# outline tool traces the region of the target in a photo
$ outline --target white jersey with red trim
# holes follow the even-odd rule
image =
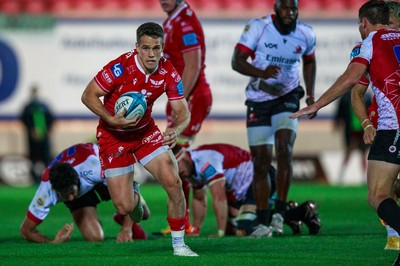
[[[370,77],[371,87],[375,95],[378,106],[378,112],[379,116],[378,123],[378,130],[392,130],[399,129],[400,113],[400,92],[399,88],[400,80],[400,32],[394,30],[383,29],[369,33],[371,34],[363,41],[358,54],[356,54],[350,63],[360,63],[366,65]]]
[[[287,35],[282,35],[276,28],[273,22],[275,15],[253,19],[248,22],[236,46],[236,48],[249,54],[252,58],[252,65],[257,68],[263,70],[272,65],[280,66],[281,70],[277,78],[264,79],[252,76],[246,90],[246,99],[255,102],[260,102],[272,100],[285,95],[296,88],[300,85],[299,68],[301,57],[314,57],[316,40],[314,31],[311,27],[301,22],[297,21],[296,29]],[[269,90],[270,94],[260,89],[260,88]]]
[[[42,222],[48,215],[51,207],[57,204],[60,200],[57,196],[56,191],[52,189],[49,179],[49,174],[50,168],[56,163],[61,162],[70,163],[79,175],[80,183],[78,194],[78,198],[94,188],[94,186],[99,183],[107,184],[101,169],[100,161],[98,155],[98,145],[91,143],[87,143],[85,144],[78,144],[70,147],[61,152],[43,172],[41,181],[37,190],[29,206],[27,217],[37,223]]]
[[[253,165],[250,153],[236,146],[225,144],[211,144],[199,146],[198,148],[188,151],[194,164],[196,175],[191,177],[189,177],[194,189],[200,189],[207,185],[209,186],[222,179],[226,180],[225,188],[229,194],[233,194],[236,200],[243,200],[250,185],[253,179]]]

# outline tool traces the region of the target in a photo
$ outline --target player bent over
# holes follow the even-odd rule
[[[217,143],[217,144],[202,145],[197,148],[192,150],[183,148],[175,149],[175,155],[177,159],[181,178],[189,179],[193,188],[193,199],[192,203],[193,217],[193,231],[192,235],[199,235],[202,223],[206,214],[206,188],[210,188],[218,230],[217,236],[232,235],[238,233],[238,235],[246,235],[260,237],[271,236],[271,230],[265,226],[260,226],[255,218],[256,208],[252,185],[253,183],[253,164],[250,152],[244,150],[234,145]],[[303,222],[308,226],[310,234],[317,234],[321,226],[316,208],[315,203],[311,201],[307,201],[299,206],[292,202],[285,213],[285,221],[292,229],[295,234],[301,233],[301,223]],[[269,204],[273,205],[275,201],[275,182],[276,170],[272,165],[269,170],[270,181],[272,190]],[[238,217],[240,222],[236,221]]]
[[[62,201],[70,210],[75,223],[86,241],[95,242],[104,240],[104,233],[98,215],[96,207],[102,201],[107,201],[111,199],[101,170],[100,161],[98,155],[98,145],[91,143],[84,144],[77,144],[62,151],[44,171],[37,191],[31,202],[26,216],[20,228],[21,235],[28,241],[32,242],[43,243],[49,242],[56,243],[67,242],[70,238],[74,227],[72,223],[64,225],[57,233],[54,239],[49,238],[41,233],[37,228],[49,214],[51,207]],[[121,228],[116,240],[118,242],[126,242],[135,239],[147,239],[146,234],[138,224],[132,222],[128,215],[120,220]],[[148,219],[150,212],[145,205],[144,219]]]

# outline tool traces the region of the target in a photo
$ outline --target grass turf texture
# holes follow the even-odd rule
[[[208,213],[201,232],[201,236],[197,238],[186,238],[186,243],[195,251],[199,253],[200,257],[173,257],[170,237],[151,237],[152,233],[166,227],[166,195],[158,184],[142,184],[141,190],[151,210],[151,219],[140,223],[150,238],[149,240],[138,240],[131,243],[116,243],[115,238],[120,228],[112,219],[114,208],[111,201],[101,203],[98,207],[99,215],[103,225],[106,238],[104,242],[90,243],[84,241],[76,226],[70,241],[63,244],[38,244],[28,243],[20,237],[19,228],[36,188],[15,188],[0,186],[0,265],[167,265],[187,265],[191,264],[204,265],[296,265],[392,265],[398,252],[383,250],[386,240],[386,231],[379,221],[376,215],[366,202],[367,191],[365,186],[357,187],[339,187],[324,185],[294,183],[291,188],[289,198],[300,202],[311,199],[318,203],[320,216],[323,226],[319,235],[310,237],[304,224],[301,236],[293,236],[289,227],[285,226],[285,233],[279,237],[254,239],[233,237],[215,238],[207,237],[217,232],[210,198]],[[51,237],[66,223],[72,223],[72,218],[64,204],[57,204],[43,223],[39,227],[40,231]]]

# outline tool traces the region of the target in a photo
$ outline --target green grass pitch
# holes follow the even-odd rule
[[[210,238],[208,236],[217,232],[210,199],[207,219],[206,219],[199,238],[186,238],[186,243],[201,256],[192,258],[173,256],[170,237],[152,238],[152,232],[158,231],[166,226],[166,195],[158,184],[142,184],[141,190],[151,210],[151,219],[140,223],[151,239],[124,243],[116,243],[115,238],[120,228],[112,219],[114,208],[111,201],[100,204],[98,210],[105,231],[106,241],[99,243],[84,242],[76,226],[71,241],[63,244],[38,244],[28,243],[20,237],[19,228],[36,188],[15,188],[0,186],[0,265],[173,265],[278,265],[341,265],[392,265],[398,252],[383,250],[386,240],[386,231],[379,221],[377,216],[367,203],[367,190],[365,186],[344,187],[315,184],[293,183],[288,198],[300,202],[310,199],[315,200],[319,206],[319,211],[323,226],[319,235],[309,237],[307,228],[303,225],[303,233],[299,236],[293,236],[289,227],[285,227],[283,236],[270,238],[240,238],[236,237]],[[54,236],[56,232],[63,224],[72,222],[72,218],[67,208],[61,203],[54,207],[46,220],[39,226],[39,230],[49,236]]]

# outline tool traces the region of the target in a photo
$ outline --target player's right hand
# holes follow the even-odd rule
[[[264,79],[273,78],[277,78],[282,67],[274,65],[270,65],[263,71],[262,78]]]
[[[106,122],[111,126],[118,126],[124,128],[132,128],[136,126],[139,122],[141,119],[140,115],[138,114],[137,114],[131,119],[126,119],[124,116],[126,112],[126,109],[125,109],[120,113],[115,115],[108,121]]]
[[[116,241],[118,243],[126,242],[130,242],[134,241],[132,239],[132,231],[129,227],[129,230],[121,230],[118,234]]]
[[[364,133],[363,137],[365,144],[372,144],[372,143],[374,140],[376,133],[376,129],[372,126],[368,126],[368,127],[364,129]]]
[[[57,233],[54,240],[53,239],[52,243],[60,243],[67,242],[70,238],[72,234],[74,227],[75,226],[71,223],[72,224],[67,224],[62,227]]]

